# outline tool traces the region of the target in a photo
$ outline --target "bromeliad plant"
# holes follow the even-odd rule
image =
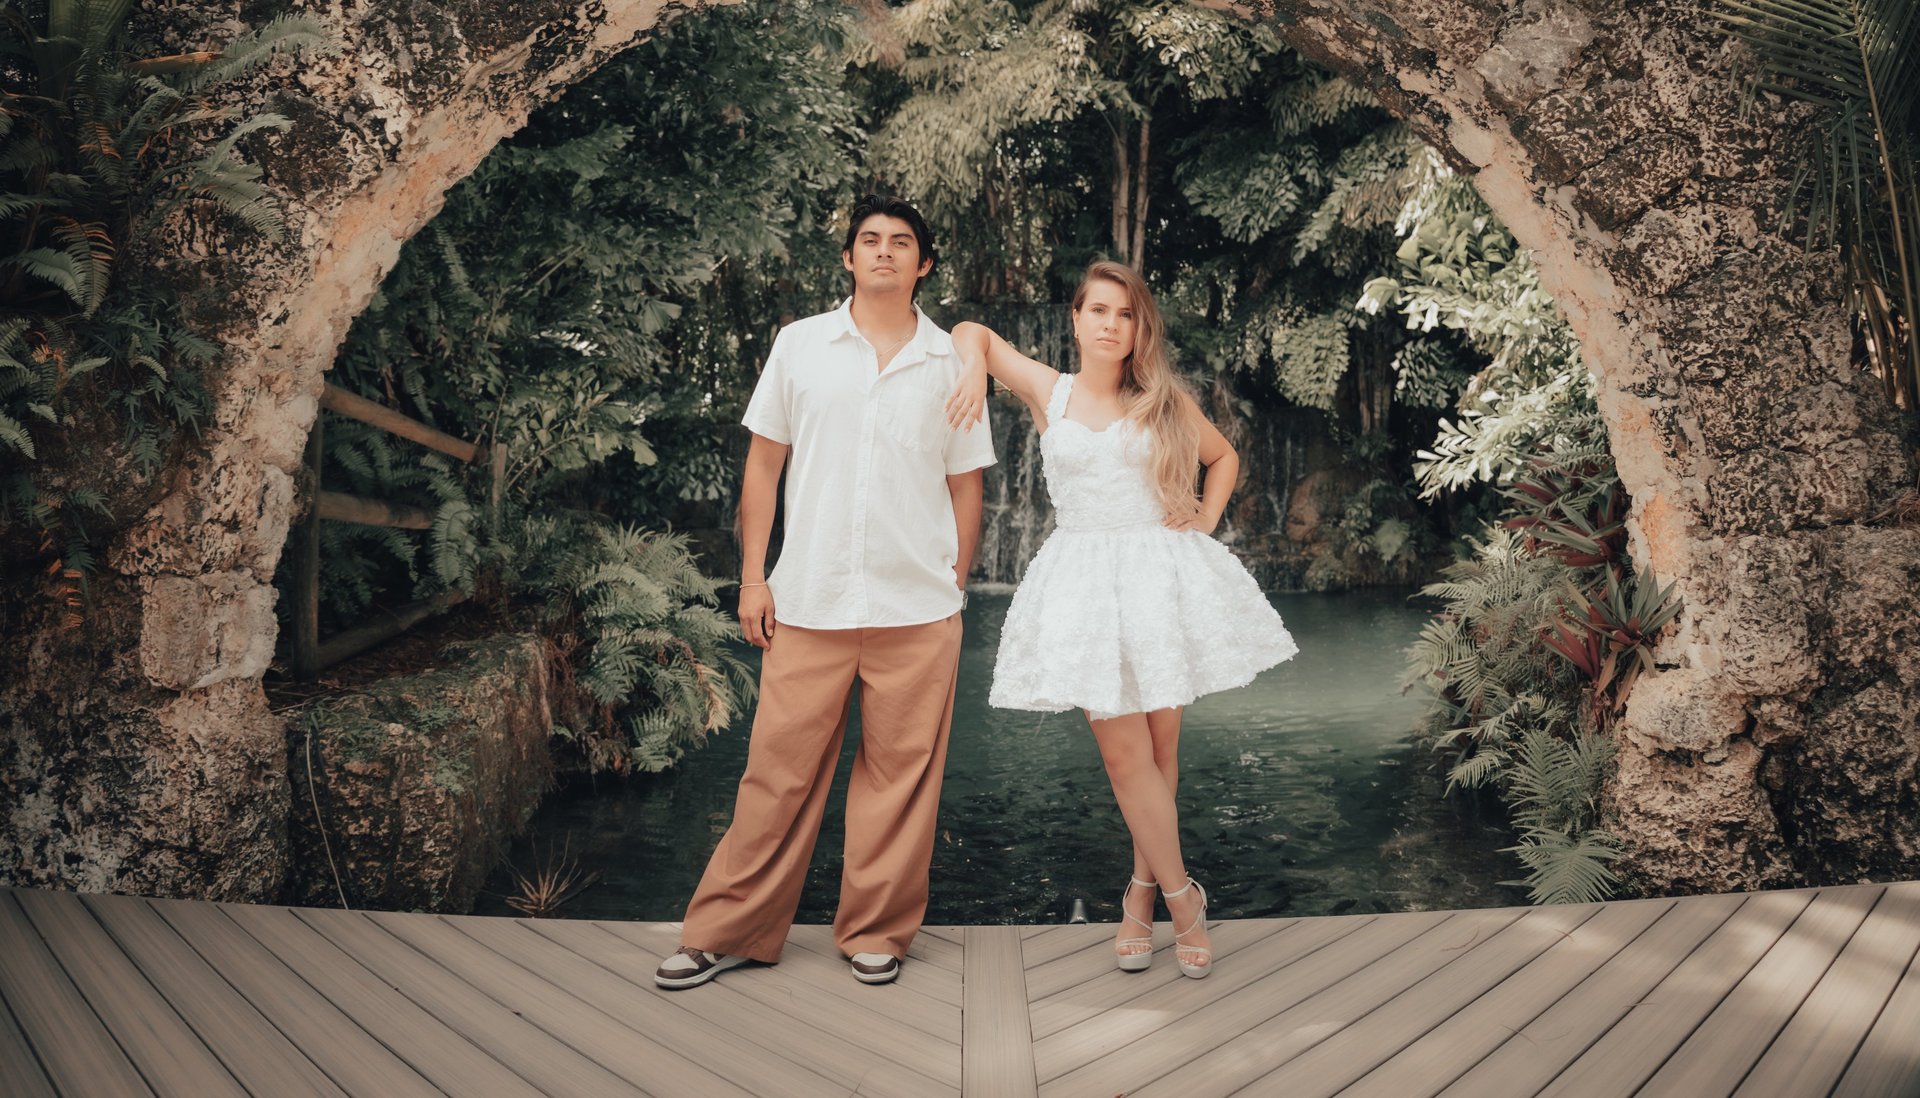
[[[1570,582],[1564,588],[1563,617],[1551,625],[1545,644],[1575,666],[1587,682],[1588,727],[1603,731],[1622,709],[1637,675],[1653,669],[1652,645],[1659,632],[1680,613],[1681,603],[1672,597],[1672,584],[1663,589],[1649,572],[1628,585],[1613,566],[1600,569],[1605,580],[1597,590],[1584,590]]]

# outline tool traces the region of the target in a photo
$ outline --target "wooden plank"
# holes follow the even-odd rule
[[[319,520],[313,497],[320,489],[324,459],[324,420],[316,415],[307,442],[305,456],[308,480],[306,490],[310,493],[298,522],[293,528],[287,542],[291,579],[291,627],[289,664],[294,677],[302,681],[310,680],[319,670],[318,655],[319,610],[318,581],[320,562]]]
[[[1734,915],[1541,1092],[1543,1098],[1622,1098],[1633,1094],[1782,935],[1814,898],[1810,891],[1757,893],[1747,896]]]
[[[915,939],[916,945],[919,941],[921,936],[930,936],[957,947],[962,945],[964,937],[964,928],[953,926],[923,926]]]
[[[1543,953],[1593,914],[1591,909],[1558,908],[1546,918],[1524,918],[1522,911],[1503,909],[1462,913],[1359,973],[1249,1029],[1180,1070],[1136,1091],[1141,1096],[1192,1092],[1231,1093],[1245,1088],[1303,1094],[1333,1094],[1379,1065],[1454,1012]]]
[[[193,1030],[186,1024],[73,894],[24,889],[13,896],[87,1002],[156,1094],[245,1097],[246,1092]]]
[[[493,1093],[527,1095],[536,1093],[527,1080],[485,1053],[493,1047],[491,1040],[474,1040],[451,1027],[402,992],[404,984],[381,977],[364,965],[355,950],[346,949],[316,931],[308,921],[315,916],[334,915],[349,920],[359,917],[353,912],[320,912],[267,906],[223,905],[227,915],[369,1033],[400,1055],[421,1076],[450,1093]],[[518,1030],[484,1036],[518,1036]]]
[[[1078,924],[1063,927],[1051,928],[1049,932],[1030,939],[1023,939],[1023,954],[1030,970],[1038,966],[1111,941],[1116,935],[1115,924]]]
[[[943,1005],[959,1009],[962,997],[960,972],[910,961],[901,966],[900,975],[888,987],[927,997]],[[789,950],[804,950],[840,967],[848,980],[852,979],[849,963],[832,940],[832,928],[827,926],[795,925],[790,932],[787,944]]]
[[[352,1094],[433,1098],[441,1094],[404,1061],[369,1034],[224,913],[218,905],[189,901],[147,900],[152,909],[212,967],[342,1088]]]
[[[564,990],[518,965],[504,963],[501,957],[435,919],[403,914],[368,912],[366,917],[480,991],[637,1087],[669,1094],[747,1096],[752,1094],[706,1066],[632,1028],[582,1004]]]
[[[1910,935],[1916,939],[1916,954],[1909,959],[1905,972],[1832,1094],[1832,1098],[1878,1098],[1885,1095],[1920,1095],[1920,1041],[1914,1038],[1920,1031],[1920,923],[1909,927]],[[1906,882],[1889,886],[1888,892],[1911,896],[1920,892],[1920,882]]]
[[[1876,887],[1822,890],[1791,927],[1637,1093],[1648,1098],[1665,1095],[1693,1098],[1705,1094],[1731,1094],[1829,968],[1884,890]]]
[[[1254,1021],[1260,1021],[1356,971],[1448,919],[1451,912],[1412,913],[1392,919],[1370,918],[1356,927],[1342,919],[1317,920],[1293,932],[1277,935],[1241,953],[1234,964],[1221,967],[1204,980],[1183,979],[1130,1003],[1126,1009],[1110,1011],[1036,1042],[1035,1057],[1040,1079],[1046,1087],[1149,1036],[1168,1022],[1204,1012],[1242,989],[1261,984],[1278,991],[1278,998],[1260,997],[1261,1006],[1272,1008]],[[1067,1087],[1061,1093],[1091,1093],[1081,1087]]]
[[[149,1095],[153,1092],[36,931],[15,898],[26,890],[0,890],[0,992],[56,1089],[66,1094],[91,1096]]]
[[[0,989],[0,1093],[15,1098],[53,1098],[57,1093],[5,1000],[4,989]],[[1,937],[0,949],[12,948]]]
[[[220,1059],[248,1092],[281,1096],[337,1096],[345,1093],[177,935],[143,900],[133,897],[93,894],[81,900],[139,970]]]
[[[324,668],[356,655],[405,631],[424,620],[466,600],[469,593],[456,587],[390,610],[376,609],[369,612],[368,620],[359,625],[342,631],[319,645],[315,657],[318,666]]]
[[[907,955],[910,962],[928,964],[959,975],[963,970],[963,949],[961,943],[954,943],[924,932],[916,935]]]
[[[817,1069],[821,1058],[804,1054],[797,1058],[770,1051],[753,1031],[718,1032],[686,1012],[680,1004],[694,995],[682,995],[669,1002],[666,994],[623,979],[589,959],[508,919],[444,916],[438,921],[502,957],[504,969],[514,964],[564,989],[569,996],[688,1056],[751,1093],[838,1098],[859,1085],[858,1077],[835,1079]]]
[[[731,1035],[750,1040],[865,1094],[912,1098],[959,1095],[959,1047],[936,1041],[879,1013],[827,995],[796,994],[790,986],[769,988],[775,969],[757,968],[738,976],[713,981],[694,992],[670,992],[657,988],[651,981],[657,959],[590,922],[543,918],[517,924],[589,960],[712,1029],[714,1037]],[[806,1002],[806,1010],[793,1009],[798,1002]]]
[[[464,463],[473,463],[478,459],[479,449],[474,443],[443,432],[391,408],[329,382],[325,386],[320,404],[323,408],[370,425],[453,457]]]
[[[1608,905],[1566,905],[1571,909],[1588,908],[1591,916],[1507,979],[1405,1047],[1399,1054],[1353,1084],[1361,1092],[1390,1093],[1411,1097],[1436,1094],[1488,1055],[1518,1029],[1525,1027],[1634,941],[1672,906],[1671,899]],[[1523,920],[1548,919],[1560,913],[1534,908]]]
[[[966,931],[963,1018],[963,1093],[971,1098],[1023,1098],[1037,1095],[1032,1036],[1028,1021],[1028,1000],[1018,932],[1006,927],[974,927]]]
[[[1377,953],[1360,955],[1361,965],[1346,972],[1332,951],[1325,951],[1325,974],[1336,974],[1329,982],[1308,962],[1278,977],[1258,981],[1188,1012],[1171,1014],[1162,1028],[1116,1052],[1050,1082],[1063,1094],[1091,1094],[1123,1090],[1130,1094],[1150,1091],[1157,1080],[1166,1094],[1225,1094],[1240,1088],[1223,1082],[1244,1049],[1269,1050],[1282,1061],[1330,1035],[1433,972],[1447,966],[1480,937],[1480,929],[1457,916],[1430,925],[1425,932]],[[1289,1088],[1268,1086],[1270,1092],[1293,1094]],[[1399,919],[1384,919],[1374,925],[1392,927]]]
[[[596,1094],[632,1093],[635,1088],[545,1031],[483,995],[478,990],[357,913],[304,908],[296,914],[304,924],[365,966],[376,978],[401,991],[424,1012],[513,1073],[501,1086],[512,1090],[532,1086],[548,1094],[585,1097]]]
[[[1028,968],[1029,995],[1033,998],[1031,1014],[1036,1040],[1168,985],[1184,980],[1171,955],[1155,957],[1154,963],[1143,972],[1123,972],[1116,967],[1109,943],[1096,971],[1087,973],[1078,983],[1066,983],[1070,976],[1079,976],[1061,967],[1086,963],[1069,957],[1045,966]],[[1265,920],[1233,920],[1211,929],[1216,964],[1226,963],[1244,949],[1286,931],[1286,926]],[[1173,944],[1172,929],[1164,924],[1156,928],[1156,954]],[[1040,997],[1035,985],[1055,989]]]
[[[758,1001],[790,1012],[797,1002],[819,1007],[820,1017],[837,1021],[843,1019],[866,1026],[869,1041],[879,1045],[895,1061],[932,1076],[957,1091],[960,1084],[961,1011],[958,1006],[947,1007],[924,996],[907,993],[892,985],[862,985],[853,979],[844,963],[830,962],[806,950],[792,950],[773,966],[749,966],[717,978],[709,987],[729,987]],[[640,963],[655,961],[678,947],[680,931],[677,924],[594,922],[595,929],[642,951]]]
[[[1885,891],[1834,962],[1756,1064],[1735,1093],[1743,1098],[1784,1098],[1829,1092],[1838,1082],[1884,1008],[1907,967],[1899,959],[1910,959],[1920,935],[1920,890],[1889,889]],[[1914,1030],[1913,1043],[1920,1044],[1920,1029]]]
[[[1678,901],[1638,939],[1451,1085],[1443,1094],[1462,1097],[1500,1092],[1533,1092],[1545,1087],[1681,964],[1737,911],[1745,897],[1734,894],[1693,897]]]
[[[327,489],[317,489],[315,495],[314,515],[319,520],[425,531],[431,528],[434,516],[432,511],[418,506],[390,501],[369,499]]]

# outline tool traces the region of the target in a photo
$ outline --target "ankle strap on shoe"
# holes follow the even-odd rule
[[[1187,884],[1180,889],[1170,892],[1162,889],[1162,896],[1168,899],[1172,899],[1184,894],[1193,888],[1195,883],[1194,879],[1189,875],[1187,879]]]
[[[1157,881],[1143,881],[1135,877],[1130,876],[1130,880],[1133,885],[1139,886],[1145,888],[1153,888],[1157,886]]]

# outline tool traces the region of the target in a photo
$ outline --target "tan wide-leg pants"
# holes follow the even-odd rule
[[[862,735],[848,786],[844,864],[834,940],[844,953],[868,952],[904,956],[926,913],[931,857],[953,708],[962,626],[960,615],[917,626],[815,631],[780,623],[763,658],[758,708],[732,822],[711,859],[684,918],[683,945],[770,962],[778,961],[796,911],[845,736],[855,683],[861,688]]]

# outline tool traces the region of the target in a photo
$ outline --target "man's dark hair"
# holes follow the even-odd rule
[[[869,218],[877,215],[896,218],[908,224],[915,236],[919,247],[921,261],[937,260],[937,253],[931,228],[917,209],[904,199],[895,196],[869,193],[858,199],[850,212],[847,232],[843,244],[843,253],[850,253],[861,226]],[[917,278],[914,288],[915,295],[926,277]]]

